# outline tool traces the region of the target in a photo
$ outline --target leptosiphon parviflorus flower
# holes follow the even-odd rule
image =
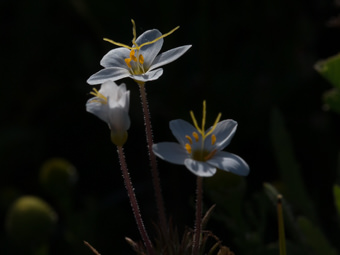
[[[194,126],[187,122],[181,119],[170,121],[170,128],[179,143],[169,142],[162,142],[153,145],[153,150],[156,155],[162,159],[171,163],[184,165],[194,174],[201,177],[209,177],[215,174],[217,168],[226,171],[239,175],[244,176],[248,175],[249,171],[249,166],[242,158],[234,154],[228,152],[222,151],[226,146],[228,146],[236,131],[237,126],[237,122],[230,119],[219,122],[222,114],[219,114],[213,126],[206,130],[205,131],[206,111],[206,104],[204,100],[203,105],[202,125],[199,127],[193,112],[190,112]]]
[[[126,85],[122,84],[118,86],[117,84],[111,81],[107,81],[102,84],[99,90],[94,89],[90,94],[94,95],[94,97],[88,100],[86,104],[86,110],[91,113],[95,115],[102,120],[108,124],[111,131],[111,138],[112,142],[118,146],[122,146],[126,142],[127,138],[127,131],[130,126],[130,119],[128,114],[130,99],[130,91],[126,91]]]
[[[146,31],[136,39],[136,30],[135,23],[132,19],[133,29],[133,35],[132,46],[130,46],[104,38],[104,40],[121,47],[109,51],[102,59],[100,63],[104,68],[90,77],[87,81],[90,85],[99,84],[109,80],[114,81],[124,78],[129,77],[135,80],[135,81],[144,83],[148,81],[156,80],[162,75],[163,71],[160,67],[177,59],[185,53],[192,45],[188,45],[179,47],[169,50],[158,55],[163,44],[163,38],[173,33],[178,27],[163,35],[159,30],[155,29]]]

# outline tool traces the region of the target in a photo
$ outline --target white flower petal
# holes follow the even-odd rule
[[[143,66],[148,70],[157,55],[161,49],[163,44],[163,38],[160,39],[154,43],[147,45],[144,46],[140,49],[139,54],[142,54],[144,58],[144,62]],[[143,44],[144,43],[152,41],[156,39],[161,36],[162,36],[162,34],[159,30],[155,29],[146,31],[141,35],[137,38],[136,43],[139,46]]]
[[[193,173],[198,176],[203,177],[208,177],[213,176],[216,172],[216,167],[213,166],[208,164],[205,162],[197,161],[190,158],[189,158],[185,160],[184,165]]]
[[[191,46],[192,45],[188,45],[184,46],[178,47],[162,53],[157,56],[154,60],[149,70],[152,70],[159,67],[174,61],[183,55]]]
[[[223,151],[220,151],[215,154],[213,158],[207,161],[207,163],[222,170],[234,173],[241,176],[245,176],[249,174],[249,167],[247,163],[240,157],[234,154]]]
[[[217,124],[215,129],[212,134],[216,135],[216,141],[215,145],[217,150],[222,150],[227,146],[228,146],[232,139],[236,131],[237,127],[237,122],[233,120],[229,119],[220,122]],[[208,133],[211,129],[213,127],[210,127],[206,132]]]
[[[155,80],[159,78],[163,73],[163,69],[161,68],[154,70],[148,72],[144,74],[138,75],[130,75],[129,77],[133,79],[138,81],[145,82]]]
[[[181,119],[176,119],[178,120],[174,120],[170,121],[169,125],[171,130],[173,134],[183,147],[185,144],[189,142],[185,136],[187,135],[192,136],[192,133],[195,132],[197,133],[197,129],[188,122]]]
[[[114,68],[109,68],[103,69],[92,75],[87,81],[88,84],[93,85],[100,84],[105,82],[109,80],[111,81],[115,81],[123,78],[128,77],[131,75],[128,69],[113,67]]]
[[[101,86],[98,92],[105,96],[106,97],[110,97],[114,99],[115,100],[117,99],[118,95],[117,95],[119,90],[119,86],[114,82],[109,80],[109,81],[104,82]],[[113,98],[112,95],[116,95],[116,98]]]
[[[189,156],[186,150],[182,146],[177,143],[167,142],[161,142],[163,143],[158,143],[153,145],[152,149],[155,154],[156,155],[162,159],[174,164],[178,164],[183,165],[185,160]]]
[[[110,51],[105,55],[104,56],[100,62],[101,65],[106,68],[114,67],[127,68],[127,63],[126,65],[125,59],[130,57],[130,50],[126,48],[122,47],[118,47],[120,48],[116,48]]]
[[[102,120],[107,123],[109,122],[109,117],[108,115],[109,109],[107,105],[99,102],[100,99],[99,99],[95,97],[90,99],[89,99],[86,104],[86,111],[91,113],[95,115]]]
[[[122,133],[130,128],[130,119],[128,113],[123,107],[117,106],[111,107],[110,105],[109,115],[109,123],[110,129],[114,132]]]

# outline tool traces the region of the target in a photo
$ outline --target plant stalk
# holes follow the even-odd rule
[[[202,229],[202,204],[203,192],[203,188],[202,186],[203,178],[199,176],[197,178],[197,182],[196,197],[197,195],[196,202],[196,215],[195,228],[193,240],[193,244],[192,255],[198,255],[199,253],[200,245],[200,241]]]
[[[132,209],[137,225],[138,229],[140,233],[145,246],[147,250],[149,255],[154,255],[154,251],[152,245],[152,244],[146,230],[142,219],[140,211],[134,191],[134,189],[131,181],[126,162],[123,147],[121,146],[117,146],[117,149],[119,157],[120,164],[124,181],[126,189],[128,193],[129,198]]]
[[[145,82],[137,82],[139,86],[142,106],[144,115],[144,120],[146,137],[149,154],[153,184],[155,192],[155,196],[158,212],[159,221],[163,230],[167,232],[167,224],[164,205],[161,188],[160,181],[157,164],[156,156],[153,152],[152,148],[153,144],[153,135],[151,121],[150,114],[148,106],[146,93],[145,86]]]

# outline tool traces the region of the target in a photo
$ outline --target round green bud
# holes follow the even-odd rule
[[[48,238],[53,231],[57,221],[57,215],[55,212],[46,202],[39,198],[34,196],[23,196],[13,202],[7,214],[6,221],[6,227],[9,234],[11,238],[18,242],[18,244],[25,246],[32,246],[40,244],[47,241]]]
[[[112,132],[111,130],[111,139],[112,143],[113,143],[118,146],[123,146],[127,140],[128,136],[128,135],[127,131],[117,132]]]
[[[51,193],[59,195],[62,194],[67,194],[72,187],[75,183],[77,179],[77,172],[75,167],[68,161],[62,158],[51,158],[43,163],[40,172],[40,181],[44,188]]]

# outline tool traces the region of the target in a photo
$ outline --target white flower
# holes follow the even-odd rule
[[[130,119],[128,114],[130,99],[130,91],[126,91],[126,85],[122,83],[119,87],[113,81],[107,81],[102,84],[100,90],[93,89],[94,91],[90,93],[95,96],[87,101],[86,106],[86,110],[91,113],[95,115],[102,120],[108,124],[111,131],[111,138],[113,142],[117,145],[121,146],[126,142],[127,136],[127,131],[130,126]]]
[[[170,128],[179,143],[169,142],[164,142],[153,145],[153,151],[158,157],[171,163],[184,165],[193,173],[198,176],[205,177],[213,176],[216,172],[216,168],[230,172],[238,175],[245,176],[249,174],[249,168],[246,162],[241,158],[234,154],[222,151],[230,142],[236,131],[237,123],[233,120],[226,120],[219,122],[221,114],[219,114],[213,126],[205,131],[205,103],[204,101],[202,127],[198,127],[197,122],[192,112],[191,114],[195,127],[189,123],[181,119],[170,121]]]
[[[174,32],[179,27],[177,27],[168,33],[163,35],[159,30],[155,29],[146,31],[136,39],[136,31],[134,22],[132,19],[133,27],[133,35],[132,46],[128,46],[108,39],[103,39],[114,44],[123,47],[116,48],[108,52],[102,59],[100,63],[104,68],[90,77],[87,81],[90,85],[99,84],[109,80],[114,81],[124,78],[129,77],[139,82],[144,82],[158,79],[162,75],[163,71],[160,67],[175,60],[184,54],[192,45],[188,45],[175,48],[157,55],[161,49],[163,42],[163,38]]]

